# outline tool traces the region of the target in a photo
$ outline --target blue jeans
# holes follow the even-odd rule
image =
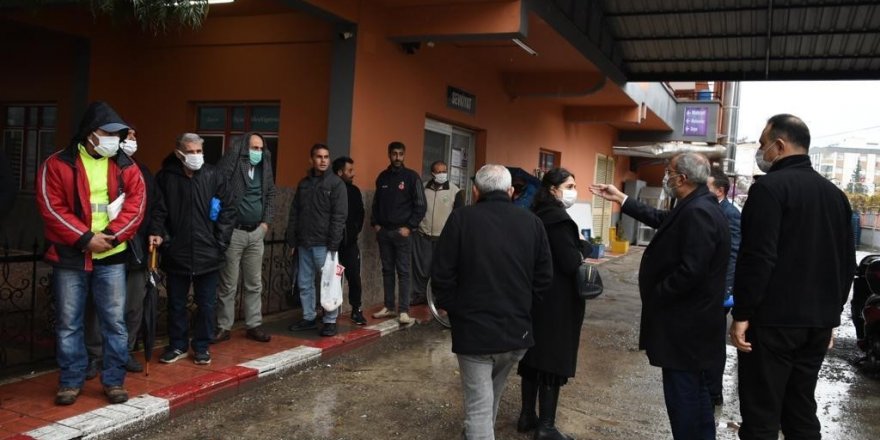
[[[316,276],[320,276],[321,270],[325,262],[327,251],[326,246],[315,246],[313,247],[298,247],[297,251],[299,268],[298,269],[297,284],[299,288],[301,302],[303,310],[303,319],[308,320],[314,320],[316,316]],[[339,308],[332,310],[326,310],[323,319],[323,323],[335,323],[339,312]]]
[[[674,440],[712,440],[716,438],[714,415],[714,407],[709,396],[709,371],[685,371],[662,368],[663,378],[664,396]]]
[[[125,378],[125,365],[128,361],[127,334],[124,318],[126,291],[125,264],[95,265],[92,272],[54,267],[52,286],[56,301],[57,362],[60,368],[60,386],[79,388],[83,387],[88,360],[84,336],[84,319],[86,302],[91,290],[95,309],[100,325],[103,344],[103,368],[101,376],[102,384],[106,386],[122,386]]]
[[[503,353],[484,355],[471,355],[457,354],[461,375],[464,398],[465,420],[464,437],[468,440],[494,440],[494,426],[498,408],[510,371],[524,356],[526,349],[522,349]]]
[[[219,271],[214,271],[205,274],[192,276],[169,274],[167,278],[169,347],[183,352],[187,351],[190,344],[188,332],[187,301],[190,284],[192,284],[194,300],[197,309],[192,321],[193,332],[192,349],[197,353],[205,353],[213,336],[214,320],[214,314],[219,276]]]

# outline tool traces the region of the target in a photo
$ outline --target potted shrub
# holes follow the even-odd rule
[[[592,251],[589,258],[596,259],[603,258],[605,253],[605,245],[602,240],[601,235],[596,237],[591,237],[590,242],[592,246]]]

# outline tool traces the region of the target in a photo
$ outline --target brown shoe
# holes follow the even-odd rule
[[[56,394],[55,404],[64,406],[74,404],[77,398],[80,393],[81,389],[72,387],[61,387]]]
[[[246,337],[253,340],[260,342],[268,342],[271,340],[271,336],[263,331],[260,327],[257,327],[246,330]]]
[[[109,402],[112,404],[118,404],[123,403],[128,401],[129,396],[126,390],[121,386],[104,386],[104,393],[107,397]]]
[[[214,337],[210,342],[211,344],[215,344],[226,341],[230,340],[231,334],[229,330],[218,329]]]

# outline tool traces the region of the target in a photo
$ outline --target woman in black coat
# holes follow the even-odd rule
[[[585,255],[589,255],[591,246],[581,239],[577,226],[565,210],[573,204],[577,197],[574,175],[561,167],[546,173],[542,180],[542,185],[535,197],[532,210],[542,220],[547,234],[552,256],[554,273],[551,288],[543,293],[543,301],[533,304],[532,315],[535,345],[528,350],[518,367],[518,373],[522,378],[522,408],[517,428],[521,433],[535,429],[534,439],[571,439],[555,428],[555,419],[560,387],[575,374],[580,335],[585,311],[585,301],[579,297],[577,285],[577,270]],[[536,398],[538,402],[540,416],[535,415]]]

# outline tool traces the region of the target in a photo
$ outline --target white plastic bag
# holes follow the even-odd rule
[[[322,271],[320,296],[321,302],[321,306],[327,311],[337,310],[342,304],[343,300],[342,296],[342,279],[345,268],[339,264],[338,257],[338,252],[332,252],[328,251]]]

